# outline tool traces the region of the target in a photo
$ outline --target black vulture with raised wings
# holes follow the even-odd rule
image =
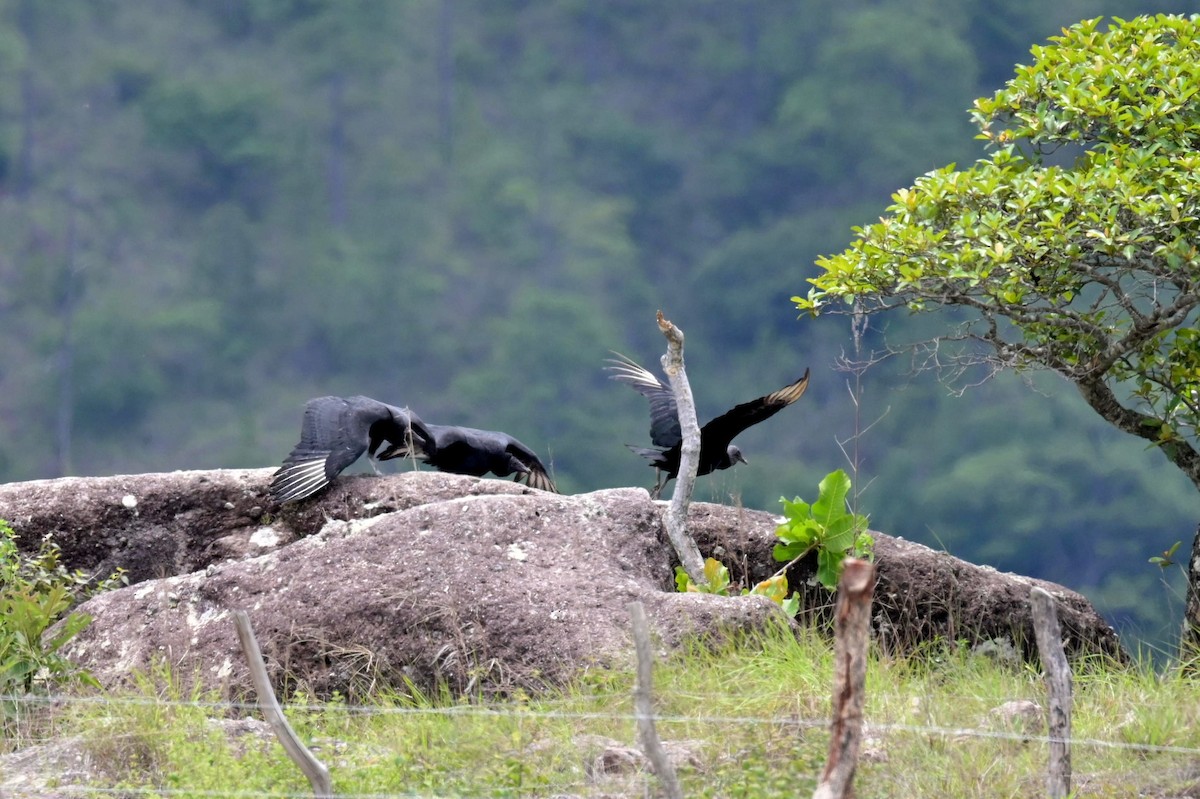
[[[415,439],[413,449],[403,445],[394,445],[379,454],[379,460],[403,457],[415,457],[442,471],[481,477],[489,472],[501,477],[515,474],[514,481],[524,479],[525,485],[547,491],[558,492],[542,462],[532,450],[507,433],[455,426],[427,424],[426,428],[432,438],[433,446],[427,447]]]
[[[364,396],[341,397],[328,396],[310,399],[305,406],[300,440],[273,477],[268,490],[272,499],[281,504],[306,498],[318,492],[366,452],[370,459],[385,441],[393,448],[404,446],[410,441],[420,447],[431,446],[432,437],[426,427],[414,413]]]
[[[667,483],[678,475],[681,460],[682,436],[675,396],[670,386],[624,355],[614,353],[618,359],[609,359],[612,378],[630,385],[649,400],[651,417],[650,437],[654,447],[645,448],[626,445],[635,453],[647,459],[659,471],[653,495],[657,498]],[[748,428],[763,421],[799,399],[807,389],[809,373],[807,368],[798,380],[768,395],[740,404],[703,425],[700,431],[700,449],[697,475],[705,475],[717,470],[728,469],[736,463],[748,463],[741,451],[731,440]]]

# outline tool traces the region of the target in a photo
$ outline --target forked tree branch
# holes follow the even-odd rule
[[[704,574],[703,559],[695,542],[687,531],[687,514],[698,468],[700,444],[700,433],[693,399],[683,362],[684,333],[666,318],[660,309],[657,313],[658,326],[668,342],[668,349],[661,361],[675,398],[682,437],[681,456],[676,482],[665,520],[666,531],[683,567],[694,583],[701,585],[707,584]]]

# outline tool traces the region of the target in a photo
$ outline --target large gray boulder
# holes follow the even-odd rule
[[[37,481],[0,486],[0,517],[9,519],[30,548],[46,533],[60,543],[68,566],[101,573],[124,567],[134,584],[96,597],[82,606],[96,621],[73,641],[67,653],[107,686],[118,686],[160,658],[189,680],[238,696],[250,685],[231,616],[236,609],[248,611],[278,689],[356,695],[378,685],[450,686],[455,691],[504,691],[561,682],[591,666],[630,657],[627,603],[641,600],[664,647],[696,635],[715,638],[783,620],[775,605],[761,598],[674,593],[674,558],[662,528],[662,507],[642,489],[612,489],[574,496],[553,495],[510,482],[419,471],[387,477],[342,477],[320,497],[280,509],[268,507],[265,492],[270,468]],[[1039,584],[1057,596],[1069,651],[1123,657],[1116,636],[1085,598],[1061,587],[976,566],[915,544],[876,534],[879,581],[873,614],[878,644],[900,652],[935,638],[972,643],[997,639],[1012,641],[1019,652],[1031,653],[1028,589]],[[770,557],[777,517],[765,512],[697,502],[691,509],[689,523],[703,554],[718,554],[741,584],[751,585],[779,568]],[[788,577],[805,591],[806,622],[823,623],[831,597],[806,582],[812,564],[799,564]]]

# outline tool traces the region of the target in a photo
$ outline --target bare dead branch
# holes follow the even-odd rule
[[[660,309],[657,313],[658,326],[668,342],[668,351],[662,358],[662,364],[675,397],[682,436],[680,464],[672,496],[665,519],[666,531],[684,569],[694,582],[700,585],[706,585],[703,559],[695,542],[687,531],[687,514],[699,464],[700,434],[693,397],[684,367],[683,356],[684,335],[682,331],[667,319]]]

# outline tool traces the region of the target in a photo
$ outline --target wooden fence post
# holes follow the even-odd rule
[[[1030,598],[1035,636],[1045,674],[1048,692],[1048,710],[1049,760],[1047,774],[1047,796],[1051,799],[1064,799],[1070,794],[1071,772],[1071,754],[1070,749],[1072,694],[1072,674],[1062,646],[1061,631],[1053,595],[1038,587],[1031,588]]]
[[[637,659],[636,680],[634,695],[635,715],[640,738],[646,755],[653,767],[669,799],[683,799],[675,770],[666,753],[657,734],[653,716],[653,708],[651,694],[651,683],[652,655],[647,622],[643,605],[636,601],[628,604]]]
[[[830,746],[827,761],[819,783],[813,795],[814,799],[849,799],[854,796],[853,782],[862,735],[862,722],[865,693],[866,661],[871,602],[875,583],[875,570],[872,564],[862,559],[846,558],[838,587],[835,614],[834,688]]]
[[[288,755],[297,765],[309,780],[316,799],[330,799],[333,795],[331,778],[328,769],[304,746],[286,719],[270,684],[262,656],[246,611],[237,610],[233,615],[240,643],[248,661],[252,679],[258,698],[259,706]]]

